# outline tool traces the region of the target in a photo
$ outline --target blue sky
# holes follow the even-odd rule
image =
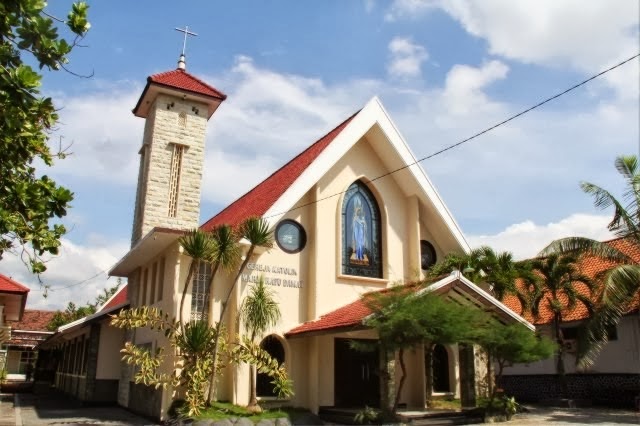
[[[90,3],[91,32],[71,57],[70,69],[80,74],[95,73],[89,80],[62,73],[47,73],[43,87],[61,109],[61,123],[55,137],[71,143],[73,155],[46,172],[76,192],[73,208],[64,222],[71,231],[65,238],[61,255],[51,260],[43,281],[51,287],[45,300],[40,286],[16,258],[4,257],[0,271],[32,287],[29,306],[58,308],[70,300],[81,302],[92,299],[108,281],[103,273],[128,249],[143,121],[130,114],[149,74],[174,69],[183,42],[175,27],[188,25],[198,36],[187,41],[187,69],[230,96],[209,122],[201,220],[206,220],[374,97],[379,96],[417,157],[423,157],[475,133],[639,51],[639,2],[632,0],[555,1],[497,0],[463,2],[452,0],[337,1],[131,2],[116,0]],[[595,210],[589,197],[579,192],[578,181],[589,180],[618,192],[623,187],[612,165],[616,155],[639,152],[638,65],[637,59],[578,90],[468,144],[421,163],[473,246],[488,244],[521,257],[531,256],[555,237],[578,234],[605,239],[608,214]],[[54,2],[48,12],[64,17],[68,2]],[[96,274],[93,280],[64,289]]]

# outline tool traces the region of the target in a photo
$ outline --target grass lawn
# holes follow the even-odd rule
[[[308,412],[308,410],[298,408],[286,407],[274,409],[264,409],[262,413],[250,413],[245,407],[239,406],[226,402],[214,402],[212,406],[202,411],[201,415],[196,418],[202,420],[206,419],[217,420],[234,417],[245,417],[255,422],[265,419],[286,418],[293,422],[296,417]]]
[[[461,410],[461,404],[460,399],[436,399],[431,401],[429,405],[429,409],[446,410],[454,410],[458,411]]]

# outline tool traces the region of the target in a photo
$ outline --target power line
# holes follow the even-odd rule
[[[623,65],[639,57],[640,53],[638,53],[572,86],[563,91],[544,99],[536,104],[476,133],[471,136],[456,143],[452,144],[429,155],[423,157],[415,161],[376,177],[370,180],[367,184],[381,179],[420,163],[458,147],[479,137],[497,128],[554,100]],[[264,217],[269,218],[279,216],[323,201],[344,194],[346,190],[291,208],[283,212],[270,215]],[[51,288],[51,291],[60,290],[81,285],[93,279],[102,274],[106,274],[108,270],[103,270],[88,278],[77,283],[61,287]]]
[[[369,180],[368,184],[383,178],[444,153],[460,146],[503,125],[552,101],[576,89],[601,76],[639,57],[640,53],[638,53],[576,84],[561,92],[547,98],[530,107],[515,114],[469,137],[410,163]],[[286,211],[267,216],[267,218],[276,217],[301,208],[309,206],[346,193],[346,190],[291,208]]]
[[[54,287],[50,285],[45,285],[45,290],[42,291],[55,291],[62,290],[81,285],[86,283],[94,279],[103,274],[107,274],[107,270],[101,270],[94,275],[81,281],[71,284],[63,286],[58,287],[58,286]]]

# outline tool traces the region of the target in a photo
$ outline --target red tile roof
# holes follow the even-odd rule
[[[238,225],[247,218],[254,216],[261,217],[271,207],[309,166],[341,132],[355,116],[357,112],[343,122],[259,184],[202,225],[201,228],[208,231],[219,225],[226,224],[233,226]]]
[[[353,302],[321,316],[319,319],[303,323],[284,334],[288,337],[313,332],[317,332],[347,328],[355,329],[361,327],[364,319],[373,312],[366,304],[364,299],[372,295],[389,292],[393,287],[364,293],[360,298]],[[405,292],[414,291],[423,287],[426,281],[419,283],[409,283],[400,287],[400,291]],[[436,282],[441,278],[434,278],[429,282]]]
[[[591,278],[595,278],[597,274],[616,266],[615,262],[607,261],[595,256],[583,256],[577,264],[581,272]],[[640,247],[626,239],[616,239],[605,242],[624,253],[628,256],[632,258],[634,262],[640,263]],[[589,317],[589,313],[586,307],[579,302],[573,310],[564,310],[562,313],[562,320],[568,322],[582,320]],[[552,322],[553,318],[553,313],[548,304],[543,302],[540,307],[538,318],[534,319],[530,313],[526,313],[523,315],[526,319],[535,324],[546,324]],[[519,300],[514,296],[509,295],[502,302],[516,313],[522,314],[522,306]],[[577,284],[576,287],[582,294],[589,296],[595,301],[598,295],[590,295],[589,289],[583,284]],[[639,301],[636,299],[628,309],[631,311],[638,309]],[[562,295],[559,298],[561,302],[566,303],[566,296]]]
[[[351,303],[326,314],[322,316],[317,320],[304,323],[298,326],[286,333],[286,337],[291,337],[296,335],[335,329],[351,327],[355,328],[361,325],[363,320],[372,313],[361,298]]]
[[[99,310],[101,311],[109,309],[128,302],[128,284],[119,289],[118,292]]]
[[[185,71],[180,69],[169,71],[149,76],[147,81],[166,86],[188,91],[205,96],[217,98],[221,100],[225,100],[227,96],[213,87]]]
[[[0,292],[18,294],[27,294],[30,290],[29,288],[21,284],[2,274],[0,274]]]
[[[12,330],[35,331],[49,331],[46,327],[56,313],[55,311],[39,310],[30,310],[25,310],[21,321],[14,321],[8,322],[11,326]]]

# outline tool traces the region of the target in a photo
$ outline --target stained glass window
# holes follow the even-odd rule
[[[380,232],[380,212],[374,196],[364,183],[357,181],[348,188],[345,195],[342,208],[342,274],[377,278],[382,278],[382,256]]]

